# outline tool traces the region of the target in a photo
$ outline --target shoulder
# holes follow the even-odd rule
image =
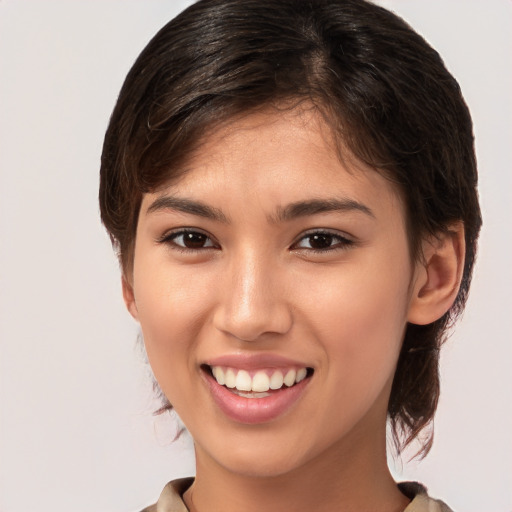
[[[422,484],[415,482],[404,482],[397,485],[401,492],[411,499],[411,503],[407,507],[404,512],[453,512],[443,501],[432,498],[428,496],[427,489]]]
[[[171,481],[165,486],[157,502],[142,510],[141,512],[189,512],[182,499],[182,495],[191,485],[194,479],[190,477],[188,478],[184,478]]]

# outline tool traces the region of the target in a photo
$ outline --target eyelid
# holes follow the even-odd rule
[[[191,227],[184,227],[174,228],[165,232],[165,233],[156,239],[157,244],[172,244],[174,249],[187,252],[192,251],[192,252],[204,250],[218,249],[220,246],[214,237],[209,233],[201,228]],[[189,233],[199,234],[208,238],[212,242],[213,246],[209,246],[195,249],[193,248],[189,248],[173,243],[174,239],[181,235],[185,235]]]
[[[289,247],[293,250],[305,250],[311,252],[326,252],[336,250],[343,250],[350,246],[356,244],[354,238],[346,233],[334,229],[322,228],[313,228],[301,233]],[[327,235],[331,236],[339,241],[339,244],[326,249],[319,249],[300,247],[295,246],[304,239],[314,235]]]

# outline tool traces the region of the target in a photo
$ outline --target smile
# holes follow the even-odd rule
[[[292,368],[284,370],[278,369],[265,370],[263,369],[251,372],[241,369],[217,366],[212,366],[210,370],[213,376],[219,385],[224,386],[232,390],[236,393],[247,398],[262,398],[269,395],[268,390],[278,390],[284,387],[291,387],[305,379],[308,374],[308,370],[304,367],[296,369]]]
[[[205,380],[214,402],[223,414],[237,423],[252,424],[264,423],[278,419],[299,402],[310,382],[314,372],[313,368],[291,364],[273,368],[263,363],[259,368],[253,364],[241,364],[246,368],[238,368],[227,361],[215,364],[205,364],[201,366]]]

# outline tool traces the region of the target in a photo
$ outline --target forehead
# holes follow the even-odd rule
[[[173,196],[188,197],[220,207],[227,213],[241,201],[247,206],[257,204],[263,210],[268,210],[291,203],[314,199],[348,199],[362,204],[371,203],[375,209],[397,209],[403,217],[403,209],[398,188],[381,173],[357,160],[347,148],[333,135],[333,131],[314,107],[303,106],[290,109],[269,108],[234,118],[208,131],[200,141],[195,150],[186,160],[179,171],[179,178],[173,180],[154,193],[145,195],[142,207],[143,212],[160,196]]]

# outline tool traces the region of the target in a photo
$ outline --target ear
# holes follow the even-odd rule
[[[451,307],[458,293],[464,268],[465,248],[464,227],[462,221],[449,226],[447,231],[424,240],[422,244],[423,257],[416,265],[414,280],[412,286],[412,292],[408,315],[408,321],[413,324],[424,325],[434,322],[443,316]]]
[[[123,273],[122,278],[122,288],[123,298],[127,309],[133,318],[138,322],[138,312],[137,308],[132,284],[127,277]]]

